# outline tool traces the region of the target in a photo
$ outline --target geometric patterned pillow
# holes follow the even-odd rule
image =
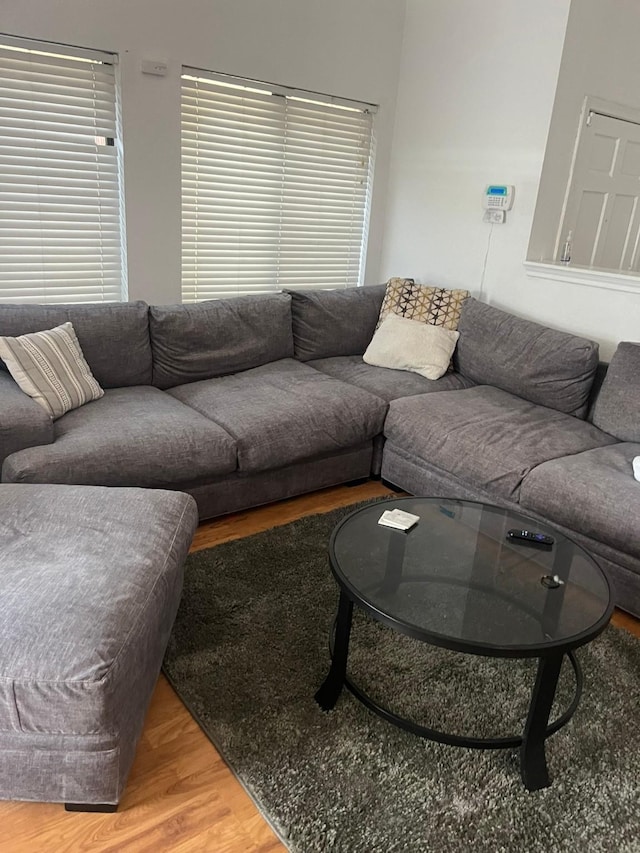
[[[460,289],[450,290],[438,287],[417,285],[413,279],[391,278],[388,282],[376,329],[377,329],[388,314],[393,313],[405,318],[419,321],[432,325],[441,326],[452,331],[457,331],[462,305],[470,295],[469,291]]]
[[[0,337],[0,356],[5,362],[9,371],[22,391],[34,399],[54,419],[90,401],[98,399],[104,395],[103,390],[93,376],[80,347],[72,324],[67,322],[53,329],[14,337]]]

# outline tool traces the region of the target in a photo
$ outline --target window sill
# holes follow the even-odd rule
[[[548,279],[598,288],[634,293],[640,293],[640,276],[629,273],[568,265],[557,262],[540,262],[527,260],[523,263],[527,274],[532,277]]]

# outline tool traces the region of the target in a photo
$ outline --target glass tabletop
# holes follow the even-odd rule
[[[334,530],[330,545],[330,561],[336,579],[354,601],[382,621],[407,634],[444,647],[481,654],[508,656],[533,656],[556,647],[570,649],[588,641],[606,626],[613,608],[609,584],[602,570],[583,549],[555,530],[521,514],[474,502],[428,498],[395,498],[365,507],[346,517]],[[407,533],[377,524],[383,511],[396,508],[419,516],[419,523]],[[549,550],[507,538],[511,529],[535,531],[552,536],[555,541]]]

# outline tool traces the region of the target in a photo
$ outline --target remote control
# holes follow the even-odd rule
[[[523,544],[538,546],[545,548],[551,548],[554,543],[554,538],[548,535],[542,533],[525,530],[512,529],[508,531],[507,538],[516,542],[520,542]]]

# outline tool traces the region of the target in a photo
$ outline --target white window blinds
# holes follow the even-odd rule
[[[123,244],[120,156],[113,55],[9,38],[0,36],[0,300],[16,302],[91,302],[126,299]]]
[[[184,302],[292,288],[301,290],[339,288],[360,284],[363,268],[373,160],[372,106],[218,75],[210,75],[194,69],[183,69],[182,94],[182,294]]]

